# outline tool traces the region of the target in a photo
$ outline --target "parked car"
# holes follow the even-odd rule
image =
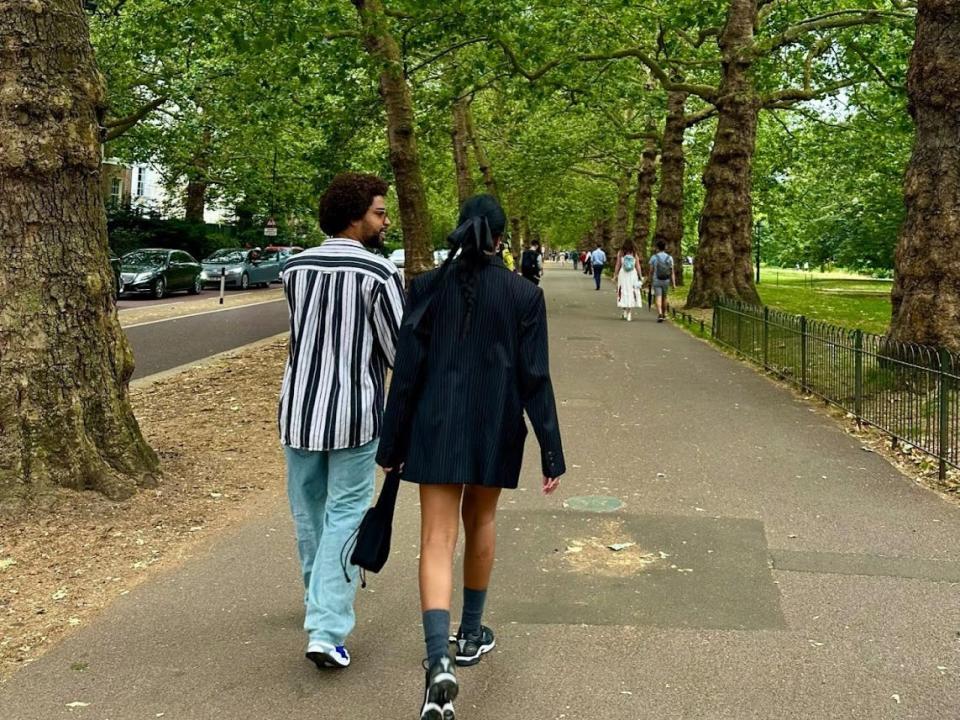
[[[191,294],[198,294],[202,291],[201,266],[191,255],[183,251],[155,248],[147,248],[131,252],[121,257],[121,292],[126,293],[146,293],[157,299],[163,298],[168,292],[184,290]]]
[[[270,260],[275,257],[279,264],[279,276],[282,278],[284,268],[291,257],[303,251],[303,248],[298,246],[267,246],[263,252],[262,259],[266,260]]]
[[[405,264],[405,249],[397,249],[391,252],[388,259],[398,268],[403,268]]]
[[[248,250],[236,248],[218,250],[202,261],[202,282],[204,286],[219,286],[222,274],[225,274],[226,286],[247,290],[252,285],[259,285],[266,287],[272,282],[279,281],[280,265],[278,254],[265,254],[258,249]]]

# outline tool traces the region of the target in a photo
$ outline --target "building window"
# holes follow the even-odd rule
[[[145,178],[146,168],[140,167],[137,171],[136,196],[139,197],[143,197],[145,188]]]
[[[122,184],[121,179],[117,177],[113,177],[111,180],[110,201],[114,206],[118,206],[121,204],[122,196]]]

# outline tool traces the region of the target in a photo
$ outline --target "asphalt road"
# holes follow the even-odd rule
[[[283,332],[288,328],[287,304],[281,299],[271,302],[150,323],[125,329],[133,349],[136,365],[133,380],[185,364]]]

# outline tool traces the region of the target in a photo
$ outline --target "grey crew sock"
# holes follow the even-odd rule
[[[487,590],[477,590],[464,587],[464,595],[463,610],[460,627],[460,633],[464,635],[474,634],[480,631]]]
[[[449,654],[448,649],[450,625],[450,610],[432,609],[422,612],[425,642],[428,662],[428,666],[432,666],[441,658]]]

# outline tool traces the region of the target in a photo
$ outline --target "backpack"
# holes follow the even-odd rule
[[[636,261],[634,255],[627,255],[623,257],[622,264],[623,269],[628,272],[633,272],[636,266]]]
[[[668,281],[672,279],[673,258],[663,253],[658,253],[654,256],[655,272],[655,276],[658,281]]]
[[[522,253],[521,262],[521,271],[523,275],[534,276],[538,273],[537,260],[537,253],[533,250],[527,250]]]

